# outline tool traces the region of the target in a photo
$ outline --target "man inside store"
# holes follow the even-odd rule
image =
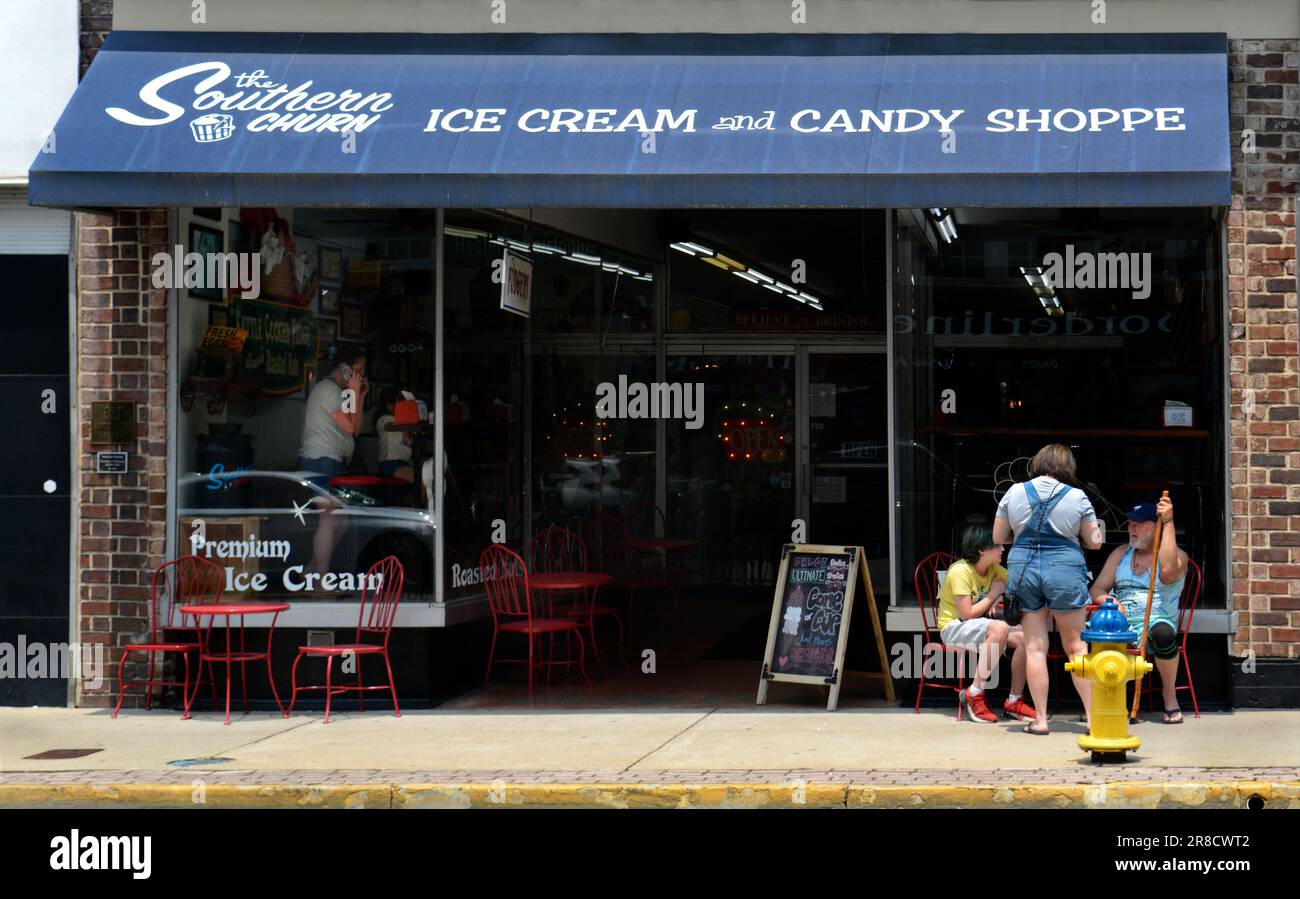
[[[366,358],[364,349],[357,347],[342,349],[336,347],[331,353],[333,365],[328,376],[320,379],[311,391],[306,406],[302,440],[296,465],[306,478],[328,492],[330,477],[347,472],[354,449],[356,436],[360,434],[363,425],[365,396],[369,386],[365,378]],[[313,558],[307,570],[322,573],[328,571],[332,552],[348,526],[345,517],[333,513],[343,505],[331,497],[318,497],[313,503],[318,512],[318,524],[313,543]]]
[[[1180,724],[1184,720],[1177,701],[1176,686],[1179,652],[1177,635],[1178,605],[1188,566],[1188,555],[1177,546],[1172,502],[1165,496],[1158,504],[1140,503],[1125,513],[1130,543],[1117,547],[1111,554],[1088,592],[1094,601],[1112,593],[1134,630],[1140,630],[1145,615],[1153,556],[1156,566],[1156,582],[1146,643],[1152,650],[1161,680],[1163,700],[1163,723]],[[1161,543],[1157,553],[1154,543],[1157,517],[1162,523]]]

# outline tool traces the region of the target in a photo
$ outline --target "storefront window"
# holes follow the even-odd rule
[[[1087,557],[1095,575],[1110,551],[1127,540],[1122,512],[1138,502],[1154,502],[1166,488],[1174,501],[1178,543],[1204,570],[1203,605],[1223,607],[1225,577],[1222,535],[1225,529],[1222,304],[1217,224],[1207,210],[968,210],[900,211],[895,247],[894,329],[899,557],[904,596],[914,601],[912,573],[919,560],[935,549],[953,553],[967,523],[991,524],[997,502],[1012,483],[1026,479],[1028,458],[1043,445],[1059,441],[1074,448],[1081,483],[1106,526],[1106,546]]]
[[[407,596],[432,598],[433,528],[419,474],[432,449],[428,408],[434,384],[434,229],[432,213],[265,209],[181,209],[177,226],[188,251],[205,259],[231,252],[244,280],[204,277],[179,288],[180,318],[177,548],[211,558],[227,570],[226,593],[278,599],[330,601],[356,598],[364,572],[379,558],[395,553],[405,565]]]
[[[504,532],[506,544],[526,555],[532,536],[549,525],[560,525],[588,539],[598,530],[600,515],[620,517],[631,504],[655,501],[655,423],[648,419],[596,417],[596,403],[600,384],[654,380],[655,263],[599,242],[505,216],[471,211],[450,211],[446,219],[444,436],[447,453],[446,599],[461,601],[483,595],[480,553]],[[500,270],[506,249],[525,255],[532,263],[530,314],[527,318],[501,308]]]

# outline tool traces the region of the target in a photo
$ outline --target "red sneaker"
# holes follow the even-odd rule
[[[1036,710],[1022,699],[1018,699],[1013,703],[1009,701],[1005,702],[1003,708],[1003,715],[1007,718],[1016,718],[1026,721],[1032,721],[1036,720]]]
[[[965,704],[967,710],[972,720],[984,723],[996,723],[997,718],[986,705],[984,692],[971,696],[966,689],[960,692],[961,702]]]

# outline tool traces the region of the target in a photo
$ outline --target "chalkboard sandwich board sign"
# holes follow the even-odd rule
[[[834,710],[837,705],[855,591],[862,583],[880,660],[886,660],[882,632],[862,546],[788,545],[783,547],[756,704],[765,704],[769,681],[829,685],[828,710]],[[881,672],[864,672],[869,676],[883,679],[887,699],[894,701],[893,683],[883,662]]]

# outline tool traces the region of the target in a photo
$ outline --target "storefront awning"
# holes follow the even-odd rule
[[[37,205],[76,207],[227,206],[672,207],[1204,206],[1230,203],[1228,77],[1225,35],[853,35],[406,35],[119,33],[111,33],[30,171],[30,200]]]

